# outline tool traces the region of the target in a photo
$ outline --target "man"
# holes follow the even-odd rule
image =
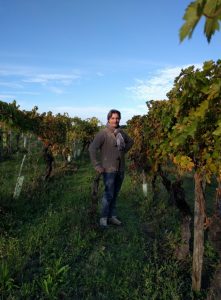
[[[117,219],[116,210],[116,199],[121,187],[124,178],[125,162],[125,153],[133,146],[133,141],[119,126],[121,114],[118,110],[113,109],[108,112],[107,118],[107,123],[106,128],[97,133],[92,143],[90,144],[89,149],[90,157],[95,170],[103,175],[103,180],[105,189],[102,200],[102,206],[100,222],[100,226],[107,227],[108,222],[115,225],[121,225],[121,221]],[[99,151],[100,156],[100,160],[98,160],[97,155]]]

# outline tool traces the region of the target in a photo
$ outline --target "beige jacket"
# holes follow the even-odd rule
[[[125,153],[133,146],[133,141],[123,130],[118,128],[119,132],[120,132],[124,139],[125,144],[125,148],[123,151],[119,151],[117,145],[116,137],[114,133],[115,129],[109,128],[111,127],[106,127],[106,128],[97,133],[94,139],[90,145],[89,148],[90,157],[93,165],[95,168],[99,166],[104,168],[105,172],[109,172],[107,173],[118,171],[124,171],[125,167]]]

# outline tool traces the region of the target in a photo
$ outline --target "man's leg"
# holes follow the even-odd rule
[[[102,204],[101,215],[100,224],[106,227],[107,219],[109,215],[110,206],[113,200],[115,187],[115,179],[116,173],[103,173],[103,179],[105,190],[104,188],[104,193],[102,199]]]
[[[108,217],[111,218],[114,216],[115,217],[117,216],[116,207],[116,203],[117,197],[121,188],[124,178],[124,172],[116,172],[115,176],[114,187],[114,191],[113,198],[110,204],[109,214]]]

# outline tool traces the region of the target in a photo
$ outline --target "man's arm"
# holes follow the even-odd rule
[[[97,133],[94,139],[90,145],[89,148],[89,152],[91,161],[96,171],[99,171],[97,172],[102,173],[104,170],[101,164],[100,159],[99,161],[97,157],[98,155],[98,150],[99,152],[103,144],[105,139],[103,131],[99,131],[101,132]]]

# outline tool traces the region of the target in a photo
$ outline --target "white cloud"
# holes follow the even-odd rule
[[[48,87],[48,89],[49,91],[58,95],[62,94],[65,92],[63,90],[57,87],[52,86]]]
[[[81,72],[78,70],[70,70],[66,72],[59,72],[52,70],[42,70],[42,68],[32,67],[34,68],[23,66],[13,66],[7,65],[9,66],[0,66],[0,79],[1,77],[0,85],[5,86],[11,88],[24,88],[24,84],[39,84],[43,86],[48,86],[46,85],[50,84],[54,86],[56,85],[63,86],[68,86],[72,84],[77,80],[81,78]],[[3,79],[7,78],[14,78],[10,82]]]
[[[32,72],[33,74],[33,69],[29,67],[24,66],[20,66],[2,65],[0,67],[0,76],[26,76],[31,74]]]
[[[103,77],[105,75],[101,72],[97,72],[96,75],[100,77]]]
[[[23,95],[27,95],[36,96],[41,94],[38,92],[32,92],[23,91],[19,92],[13,92],[16,94]]]
[[[187,65],[185,66],[181,66],[169,68],[162,69],[158,70],[151,76],[147,79],[135,79],[135,85],[130,87],[125,88],[127,89],[127,90],[132,92],[134,96],[135,99],[140,100],[158,100],[167,99],[166,95],[171,89],[173,85],[174,79],[179,75],[182,68],[185,68],[189,66]],[[203,65],[199,64],[195,64],[196,68],[199,68]]]
[[[127,124],[125,123],[133,117],[133,116],[138,115],[143,115],[147,113],[147,106],[145,105],[138,105],[132,108],[122,108],[118,109],[121,111],[122,118],[121,120],[121,124]]]
[[[11,88],[16,89],[18,88],[19,89],[23,88],[23,85],[19,84],[15,82],[8,82],[0,81],[0,86]]]
[[[32,92],[26,91],[20,90],[22,91],[13,91],[13,94],[16,95],[25,95],[36,96],[41,94],[38,92]],[[11,94],[11,91],[6,91],[2,92],[4,95],[8,95]],[[13,97],[15,97],[14,95]]]
[[[6,87],[9,89],[13,89],[13,91],[10,91],[9,94],[13,93],[17,93],[22,90],[28,89],[32,89],[41,88],[57,95],[63,94],[63,88],[71,85],[82,77],[80,70],[69,70],[65,72],[61,72],[52,70],[44,70],[41,68],[35,67],[15,66],[7,65],[9,66],[4,66],[0,65],[0,87]],[[4,95],[4,100],[6,97]],[[6,94],[5,92],[1,93]]]
[[[15,98],[16,100],[16,96],[14,95],[4,94],[0,94],[0,101],[3,100],[3,101],[7,101],[8,102],[9,101],[10,102],[14,100]]]
[[[94,106],[59,106],[57,107],[49,108],[54,114],[67,112],[71,117],[77,116],[83,119],[94,117],[97,117],[102,123],[105,122],[106,122],[106,117],[108,112],[111,108],[110,107]]]
[[[22,82],[31,83],[36,83],[45,84],[53,82],[55,83],[59,83],[63,85],[69,85],[73,83],[73,81],[80,78],[80,76],[76,74],[66,74],[50,73],[46,74],[46,73],[44,74],[38,74],[22,80],[24,81]]]
[[[71,117],[77,116],[83,119],[91,118],[92,117],[96,117],[104,124],[106,124],[107,120],[107,116],[108,112],[114,107],[96,106],[90,106],[86,107],[82,106],[61,106],[57,107],[49,108],[48,110],[52,111],[54,114],[67,112]],[[133,108],[127,108],[123,107],[118,108],[121,113],[122,118],[121,120],[121,124],[123,125],[124,124],[135,115],[142,115],[147,113],[147,109],[146,105],[138,105],[137,107]]]

